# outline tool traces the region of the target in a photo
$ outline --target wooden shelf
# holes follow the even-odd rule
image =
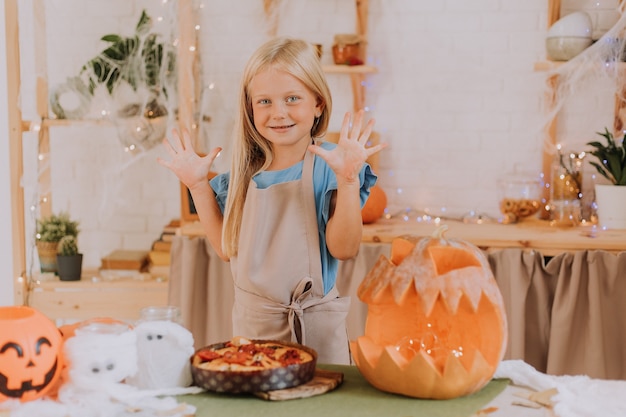
[[[329,65],[327,66],[323,66],[323,70],[327,73],[348,74],[369,74],[377,72],[377,68],[372,66],[366,65],[357,65],[353,66],[345,65]]]
[[[563,66],[566,62],[567,61],[556,61],[546,60],[548,61],[544,61],[536,62],[534,65],[534,70],[537,71],[548,71],[559,68],[559,67]]]
[[[168,290],[169,282],[151,279],[148,274],[138,273],[136,278],[121,278],[113,280],[93,279],[98,276],[97,271],[84,271],[81,281],[61,281],[57,279],[36,281],[30,293],[30,304],[33,308],[37,308],[53,320],[82,320],[97,317],[109,317],[121,320],[135,320],[139,318],[141,308],[149,306],[166,306],[168,302]]]
[[[29,131],[33,130],[33,126],[39,124],[39,128],[58,127],[63,127],[80,125],[87,126],[92,125],[97,126],[101,126],[112,125],[112,121],[105,119],[43,119],[43,122],[24,120],[22,122],[22,131]]]
[[[533,67],[535,71],[549,71],[557,69],[567,64],[570,61],[555,61],[547,60],[545,61],[535,62]],[[621,61],[616,64],[619,69],[622,70],[626,69],[626,62]],[[607,62],[600,62],[597,66],[602,66],[607,65]]]

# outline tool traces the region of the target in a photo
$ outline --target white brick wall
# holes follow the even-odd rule
[[[405,206],[458,215],[473,209],[497,215],[496,177],[515,168],[539,172],[542,156],[545,74],[533,71],[533,63],[545,58],[544,41],[547,17],[547,0],[447,0],[370,0],[368,62],[377,66],[380,71],[367,79],[367,105],[385,142],[391,144],[380,157],[380,181],[396,210]],[[54,128],[52,133],[53,201],[55,210],[69,209],[81,222],[83,231],[78,239],[89,266],[97,266],[100,257],[116,247],[148,248],[166,222],[179,216],[179,184],[173,176],[154,161],[163,150],[157,148],[134,160],[123,153],[113,128],[94,126]],[[267,38],[261,0],[198,0],[202,36],[200,47],[203,62],[205,95],[201,111],[213,119],[202,131],[203,151],[218,145],[226,149],[216,166],[221,171],[228,169],[229,137],[235,111],[239,75],[250,53]],[[103,47],[98,39],[107,32],[131,33],[143,6],[148,6],[153,17],[174,7],[157,1],[49,0],[48,5],[48,76],[52,86],[77,72],[81,65]],[[354,1],[349,0],[283,1],[278,33],[301,37],[324,45],[323,63],[330,63],[333,34],[355,31]],[[587,87],[564,112],[558,129],[577,145],[586,143],[594,132],[611,123],[612,102],[610,86]],[[330,127],[337,131],[342,115],[352,104],[349,78],[333,74],[328,76],[334,97],[334,112]],[[23,109],[28,110],[33,94],[31,65],[23,67],[25,80]],[[26,168],[33,170],[33,159],[25,160]],[[33,62],[32,56],[25,55],[26,62]]]

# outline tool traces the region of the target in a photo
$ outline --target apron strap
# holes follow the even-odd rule
[[[315,154],[307,150],[303,163],[302,180],[302,200],[304,204],[305,215],[304,219],[306,230],[308,244],[309,262],[309,277],[313,277],[318,278],[312,283],[313,287],[313,294],[319,297],[323,296],[324,292],[324,288],[322,272],[318,224],[313,181],[313,170],[315,158]]]

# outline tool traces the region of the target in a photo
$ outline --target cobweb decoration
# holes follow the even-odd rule
[[[99,38],[104,49],[79,64],[74,73],[68,74],[64,82],[52,84],[50,90],[50,109],[58,119],[105,119],[113,122],[121,142],[127,152],[135,153],[149,150],[159,144],[165,136],[168,125],[175,121],[178,100],[177,47],[179,42],[177,20],[178,2],[163,0],[157,8],[149,3],[150,9],[143,9],[134,26],[126,26],[121,30],[113,29]],[[65,5],[55,5],[58,10],[66,9]]]
[[[105,49],[86,63],[80,71],[79,77],[83,81],[91,95],[100,99],[99,114],[109,119],[115,124],[120,141],[127,151],[146,151],[159,144],[166,134],[169,116],[173,115],[176,104],[176,69],[175,26],[166,20],[164,16],[175,16],[175,10],[162,10],[163,14],[153,18],[144,9],[132,35],[109,34],[102,36],[102,41],[107,43]],[[69,79],[76,83],[76,78]],[[174,1],[166,4],[174,5]]]
[[[551,104],[547,114],[547,122],[552,121],[569,100],[580,94],[581,90],[588,85],[610,85],[615,94],[616,112],[613,127],[616,133],[626,132],[626,27],[626,16],[623,12],[623,4],[620,9],[621,16],[617,23],[597,41],[577,56],[561,65],[556,66],[548,71],[548,78],[557,79],[549,92]],[[544,152],[551,155],[555,156],[563,144],[554,144],[547,137],[544,143]],[[594,126],[593,131],[603,131],[605,126]],[[591,135],[587,139],[592,140]]]

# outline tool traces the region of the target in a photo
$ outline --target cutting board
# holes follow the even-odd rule
[[[317,368],[313,379],[307,383],[294,387],[286,389],[255,393],[255,396],[270,401],[279,401],[310,397],[322,394],[331,391],[341,384],[344,376],[342,372],[318,369]]]

